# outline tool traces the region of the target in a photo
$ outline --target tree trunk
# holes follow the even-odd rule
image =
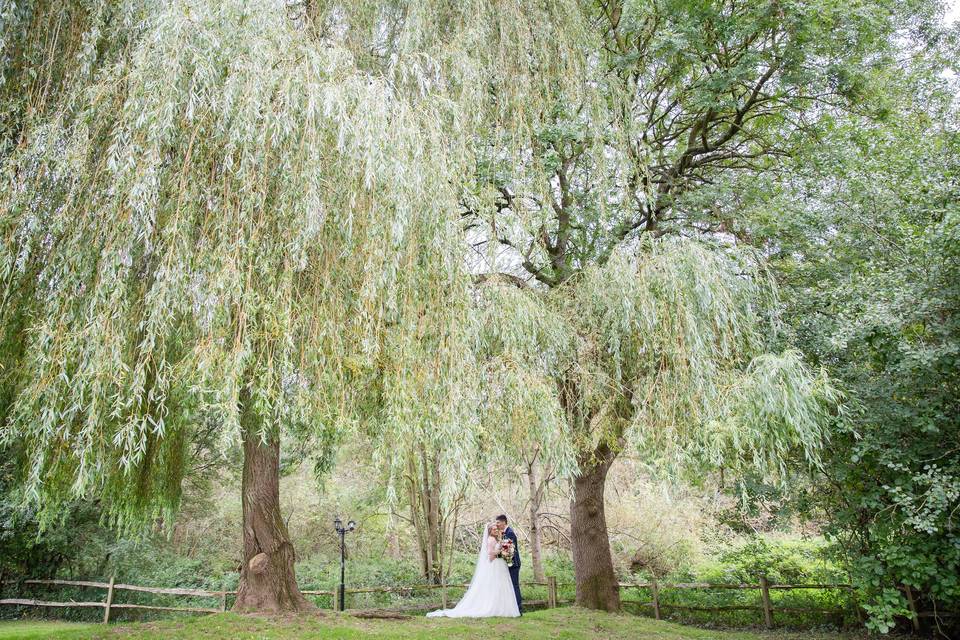
[[[530,517],[530,552],[535,582],[545,582],[546,578],[543,565],[539,516],[540,505],[542,497],[542,492],[536,477],[536,464],[534,459],[527,463],[527,469],[530,497],[529,513]]]
[[[399,560],[402,559],[402,553],[401,549],[399,528],[396,517],[393,511],[391,511],[391,516],[388,522],[388,551],[391,558],[395,560]]]
[[[576,604],[582,607],[615,612],[620,610],[619,592],[611,554],[605,518],[604,495],[606,477],[615,455],[606,445],[601,445],[589,461],[582,464],[580,474],[573,482],[574,490],[570,508],[571,520],[571,543],[576,585]]]
[[[409,496],[410,504],[410,513],[412,525],[417,543],[417,549],[419,554],[421,570],[421,575],[426,578],[430,573],[430,569],[428,560],[425,527],[416,506],[419,499],[419,494],[414,490],[412,482],[410,484]]]
[[[409,455],[406,478],[411,517],[415,532],[423,577],[433,584],[442,584],[444,575],[445,559],[447,551],[447,536],[445,532],[445,518],[441,508],[441,489],[440,466],[438,455],[427,451],[426,446],[420,445],[418,453]]]
[[[301,593],[296,582],[294,566],[295,556],[286,525],[281,515],[279,497],[279,437],[273,436],[266,442],[261,442],[255,419],[248,406],[243,408],[242,420],[244,461],[242,484],[243,535],[243,560],[237,597],[233,610],[240,612],[256,612],[273,613],[310,610],[315,608]]]
[[[439,461],[433,456],[428,456],[426,450],[421,446],[424,507],[427,525],[427,554],[429,566],[429,578],[433,584],[442,584],[442,560],[440,547],[443,533],[440,529],[439,468]]]

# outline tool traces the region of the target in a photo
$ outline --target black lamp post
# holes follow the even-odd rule
[[[349,520],[345,528],[340,518],[336,517],[334,521],[335,530],[339,534],[340,540],[340,573],[339,596],[339,611],[345,611],[345,537],[346,533],[354,531],[356,527],[356,523],[352,520]]]

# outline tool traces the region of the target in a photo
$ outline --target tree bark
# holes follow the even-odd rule
[[[438,456],[434,453],[429,453],[422,444],[419,448],[419,454],[411,455],[408,460],[408,470],[406,478],[412,523],[415,530],[423,577],[433,584],[441,584],[444,576],[444,559],[446,551],[446,539],[440,498],[441,482]]]
[[[243,445],[244,457],[242,484],[243,535],[243,560],[237,597],[232,611],[270,613],[303,611],[315,609],[315,605],[306,600],[298,588],[294,570],[295,553],[280,509],[279,494],[279,437],[273,436],[263,443],[247,398],[242,411]]]
[[[442,535],[440,519],[439,474],[439,462],[435,456],[428,456],[426,450],[421,446],[424,507],[427,525],[427,553],[429,568],[429,578],[433,584],[442,584],[442,560],[441,547]]]
[[[397,523],[397,519],[393,512],[391,512],[391,516],[388,522],[388,549],[390,557],[395,560],[398,560],[402,559],[402,555],[400,541],[399,527]]]
[[[581,607],[615,612],[620,610],[619,590],[613,564],[605,518],[604,499],[605,482],[609,468],[616,455],[605,445],[601,445],[589,462],[581,464],[581,471],[573,483],[574,490],[570,508],[571,520],[571,543],[576,585],[576,604]]]
[[[539,514],[542,496],[542,490],[536,479],[536,462],[534,458],[527,463],[527,471],[530,495],[530,505],[529,509],[530,523],[530,553],[535,581],[540,582],[546,581],[545,571],[543,565]]]

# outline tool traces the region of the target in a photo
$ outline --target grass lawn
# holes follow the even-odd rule
[[[93,625],[81,623],[55,622],[15,621],[15,622],[0,621],[0,640],[14,639],[23,640],[45,640],[49,638],[78,638],[89,637]]]
[[[317,640],[388,639],[411,640],[440,638],[493,640],[503,638],[515,640],[579,639],[684,640],[848,640],[867,636],[826,633],[797,633],[723,632],[683,626],[625,614],[616,615],[571,608],[532,612],[518,620],[493,619],[473,620],[428,619],[417,616],[408,620],[369,620],[328,612],[323,616],[273,619],[238,615],[229,613],[148,623],[99,625],[44,622],[0,622],[0,640],[27,639],[74,640],[168,640]]]

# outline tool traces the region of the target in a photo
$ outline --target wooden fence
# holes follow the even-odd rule
[[[448,589],[465,589],[470,586],[468,582],[462,584],[444,584],[438,585],[426,584],[396,587],[373,587],[345,589],[346,594],[383,593],[394,593],[402,595],[411,595],[416,591],[440,591],[442,609],[448,607]],[[521,586],[535,586],[547,588],[547,600],[524,600],[525,604],[552,608],[557,607],[560,602],[557,597],[558,582],[555,577],[549,576],[545,582],[531,581],[521,582]],[[332,608],[338,610],[338,593],[334,591],[317,591],[303,590],[304,595],[331,595],[333,599]],[[419,604],[406,607],[394,608],[390,610],[407,610],[412,611],[433,609],[434,605]]]
[[[0,604],[45,607],[99,607],[104,609],[103,623],[109,623],[112,609],[139,609],[199,613],[218,613],[226,611],[227,595],[236,595],[237,591],[227,590],[215,591],[185,588],[171,588],[149,587],[118,583],[112,578],[108,583],[92,581],[58,580],[24,580],[23,584],[52,586],[93,588],[107,590],[103,601],[71,601],[65,602],[24,598],[12,598],[0,599]],[[114,603],[114,592],[123,590],[156,594],[211,598],[216,598],[219,605],[215,608],[158,606],[133,603]],[[374,593],[410,595],[418,591],[440,590],[442,608],[448,607],[448,589],[468,588],[469,584],[445,584],[439,585],[423,584],[398,587],[366,587],[345,589],[346,595]],[[558,606],[556,577],[548,577],[547,582],[525,582],[521,585],[547,587],[548,596],[546,600],[531,600],[527,604],[539,606],[554,607]],[[303,595],[316,596],[331,596],[333,610],[338,610],[338,590],[302,590]],[[412,611],[433,609],[435,605],[419,604],[419,605],[391,608],[392,611]]]
[[[210,591],[197,589],[148,587],[116,583],[112,577],[108,583],[88,581],[56,580],[25,580],[23,584],[57,586],[70,586],[106,589],[105,599],[101,601],[76,601],[64,602],[19,598],[0,599],[0,604],[48,607],[100,607],[104,609],[103,623],[109,622],[112,609],[139,609],[204,613],[218,613],[226,610],[226,595],[236,592],[224,591]],[[121,590],[158,594],[200,597],[217,598],[220,605],[216,608],[178,607],[170,607],[129,603],[113,603],[115,592]]]
[[[860,607],[854,587],[850,584],[811,584],[799,585],[770,583],[766,577],[760,576],[758,584],[710,583],[669,583],[660,584],[655,580],[645,583],[619,583],[621,592],[631,589],[649,589],[652,601],[646,601],[622,599],[621,602],[651,608],[656,619],[661,619],[661,609],[669,609],[695,611],[762,611],[764,627],[773,627],[773,614],[777,611],[800,613],[824,613],[836,615],[842,615],[851,609],[860,625],[864,622],[863,612]],[[760,605],[745,605],[693,606],[661,602],[661,594],[664,589],[711,589],[756,590],[760,591]],[[780,606],[773,606],[770,595],[771,591],[782,591],[784,590],[833,590],[848,591],[849,609],[839,608]],[[919,611],[914,593],[908,585],[902,585],[898,589],[903,592],[907,600],[910,613],[909,619],[914,631],[919,632],[921,628],[921,618],[955,618],[958,614],[950,612]]]
[[[736,611],[741,610],[762,612],[764,625],[769,628],[773,626],[773,613],[777,611],[843,614],[846,610],[838,608],[773,606],[769,592],[776,590],[801,590],[805,589],[828,590],[842,590],[849,591],[851,606],[857,618],[858,622],[862,623],[862,615],[852,584],[811,584],[805,585],[771,584],[766,577],[760,577],[758,584],[732,583],[658,583],[655,579],[645,583],[619,583],[621,592],[632,589],[648,589],[651,596],[651,601],[622,599],[621,602],[651,608],[656,619],[661,619],[661,609],[670,609],[694,611]],[[699,589],[758,590],[760,594],[760,605],[736,605],[696,606],[665,603],[661,601],[661,592],[666,589]]]
[[[631,604],[652,609],[654,617],[659,620],[664,609],[716,612],[744,610],[762,612],[764,626],[773,627],[775,612],[806,612],[842,614],[848,610],[840,608],[773,606],[770,595],[771,591],[812,589],[821,590],[839,590],[848,592],[850,605],[859,623],[863,622],[862,612],[851,584],[812,584],[798,585],[770,583],[765,576],[756,583],[659,583],[655,580],[642,583],[622,583],[618,585],[622,594],[631,590],[649,590],[651,601],[622,599],[622,604]],[[78,601],[63,602],[22,598],[0,599],[0,604],[47,607],[100,607],[104,609],[103,622],[108,623],[113,609],[137,609],[199,613],[218,613],[226,610],[227,596],[236,595],[237,591],[225,590],[216,591],[185,588],[162,588],[116,583],[112,577],[109,582],[58,580],[25,580],[23,584],[106,589],[105,599],[101,601]],[[663,602],[661,596],[665,590],[685,590],[689,589],[757,590],[760,595],[760,605],[739,604],[735,605],[702,606],[683,605]],[[129,591],[155,594],[209,598],[216,599],[217,607],[175,607],[113,602],[116,591]],[[443,609],[448,607],[448,589],[465,589],[469,584],[421,584],[398,587],[366,587],[345,589],[347,594],[396,594],[409,596],[421,591],[439,591]],[[573,587],[573,583],[558,583],[556,577],[551,576],[544,582],[523,582],[522,586],[547,587],[547,600],[527,600],[524,604],[553,608],[573,601],[558,599],[558,587]],[[938,616],[953,617],[953,614],[918,611],[915,596],[906,585],[903,589],[908,601],[914,630],[920,630],[920,618]],[[338,590],[302,590],[303,595],[331,597],[333,610],[338,610]],[[422,611],[434,608],[436,603],[421,603],[414,605],[391,607],[389,611]]]

